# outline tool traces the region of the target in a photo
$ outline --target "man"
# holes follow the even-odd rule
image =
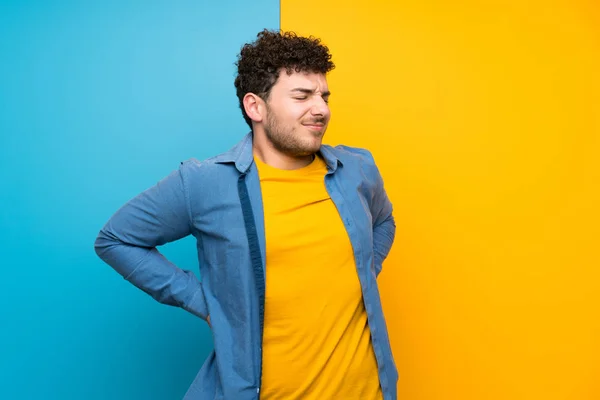
[[[397,373],[390,348],[376,280],[394,239],[395,229],[391,205],[384,190],[382,180],[369,151],[341,146],[333,147],[320,144],[330,119],[329,96],[326,74],[334,68],[329,51],[318,39],[264,30],[254,43],[244,45],[238,58],[235,85],[242,113],[251,130],[232,150],[207,160],[182,162],[179,169],[123,206],[105,225],[94,244],[98,255],[128,280],[160,302],[181,307],[211,324],[215,347],[186,394],[185,399],[342,399],[347,400],[396,399]],[[196,237],[202,282],[190,272],[178,268],[159,254],[156,247],[192,234]]]

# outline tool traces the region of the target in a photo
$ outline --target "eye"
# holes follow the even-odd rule
[[[308,98],[305,96],[301,96],[299,97],[294,97],[294,99],[299,100],[305,100]]]
[[[329,98],[327,97],[328,98],[323,98],[324,102],[327,104],[329,104]]]

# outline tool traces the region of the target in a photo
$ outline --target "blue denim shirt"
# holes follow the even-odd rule
[[[184,398],[194,400],[230,399],[234,400],[259,399],[261,382],[265,287],[265,238],[261,190],[257,169],[253,161],[251,133],[229,151],[204,161],[190,160],[183,162],[177,170],[127,203],[113,215],[100,232],[95,243],[96,253],[127,280],[162,303],[180,307],[203,319],[209,315],[214,339],[214,350],[205,362]],[[398,375],[393,359],[376,279],[391,248],[395,233],[392,206],[384,190],[382,179],[370,153],[366,150],[341,146],[334,147],[323,145],[320,150],[328,169],[325,179],[326,188],[340,215],[351,241],[376,357],[380,382],[385,400],[395,400]],[[196,238],[201,281],[190,271],[179,269],[159,253],[156,247],[191,234]]]

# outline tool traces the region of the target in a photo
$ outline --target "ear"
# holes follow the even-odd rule
[[[262,122],[265,115],[266,108],[264,100],[257,95],[253,93],[247,93],[243,99],[243,103],[245,111],[249,118],[253,121],[258,123]]]

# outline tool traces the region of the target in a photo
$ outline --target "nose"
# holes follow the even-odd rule
[[[328,118],[330,114],[330,110],[328,105],[326,101],[322,98],[319,96],[315,96],[315,100],[311,109],[311,114],[314,116],[322,116]]]

